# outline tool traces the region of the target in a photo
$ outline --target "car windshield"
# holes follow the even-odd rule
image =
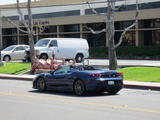
[[[2,51],[10,51],[14,49],[16,47],[14,46],[10,46],[6,48]]]
[[[46,47],[48,44],[50,40],[44,39],[40,40],[34,45],[37,47]]]
[[[66,73],[70,70],[70,66],[64,66],[60,68],[55,71],[54,74],[59,74]]]

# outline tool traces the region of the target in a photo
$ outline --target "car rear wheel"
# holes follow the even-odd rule
[[[6,55],[8,56],[4,56],[3,60],[7,62],[11,60],[10,56]]]
[[[74,86],[73,84],[74,93],[79,96],[84,95],[86,92],[84,83],[80,80],[76,80],[78,81],[75,81]]]
[[[46,89],[46,85],[44,79],[45,78],[39,78],[37,82],[37,89],[42,92],[43,91],[47,90]]]

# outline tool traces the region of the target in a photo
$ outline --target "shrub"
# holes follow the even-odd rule
[[[160,57],[160,46],[137,46],[139,47],[131,46],[122,46],[118,47],[116,51],[117,53],[117,57],[120,58],[142,58],[151,59],[149,58],[155,59],[159,59]],[[91,47],[90,50],[90,57],[93,58],[108,58],[108,48],[106,47]]]

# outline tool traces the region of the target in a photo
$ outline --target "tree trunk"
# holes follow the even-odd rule
[[[28,19],[29,27],[29,31],[27,32],[29,32],[28,36],[29,40],[30,49],[31,63],[32,64],[33,64],[35,57],[34,47],[34,43],[33,32],[32,34],[33,30],[33,25],[32,18],[31,5],[31,0],[28,0],[28,7],[27,5],[28,11]]]
[[[108,47],[109,63],[109,69],[112,70],[116,70],[117,68],[117,59],[115,46],[114,37],[115,33],[114,20],[114,4],[115,4],[113,0],[108,0],[108,14],[106,20],[107,25],[107,29],[106,33],[107,31],[107,35],[106,37],[108,41]]]

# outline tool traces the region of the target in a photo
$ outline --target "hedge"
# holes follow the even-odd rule
[[[133,46],[121,46],[117,48],[116,53],[117,53],[117,57],[122,58],[140,58],[151,59],[149,58],[156,59],[160,59],[160,46],[141,46],[137,47]],[[90,50],[90,57],[93,58],[108,58],[108,48],[106,47],[91,47]]]

